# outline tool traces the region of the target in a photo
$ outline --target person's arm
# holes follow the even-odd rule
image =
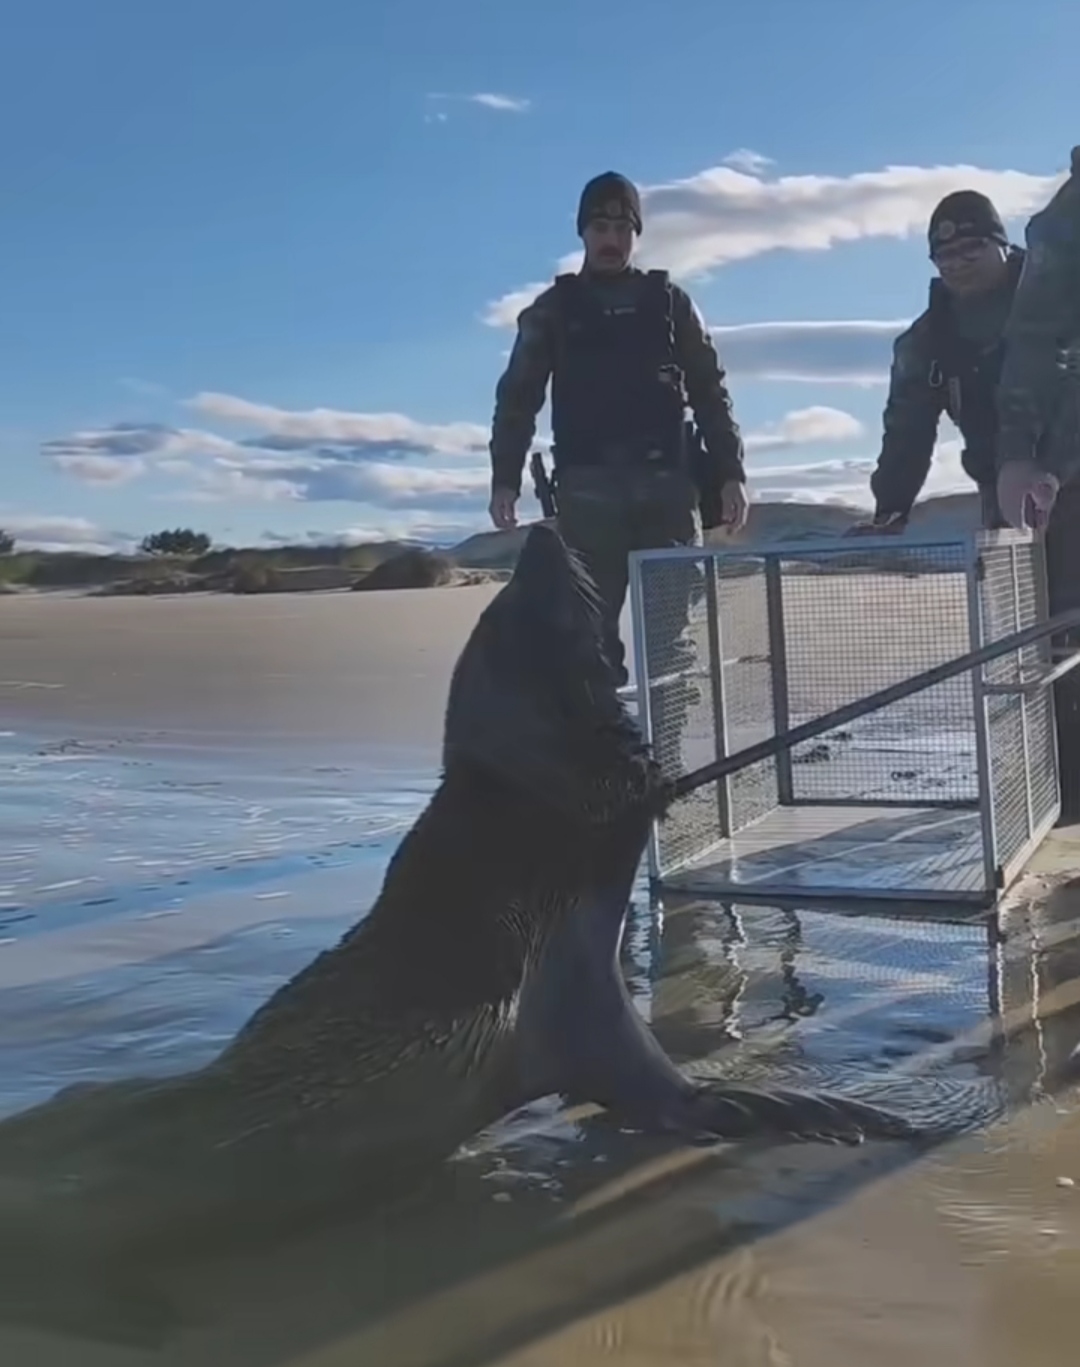
[[[543,405],[552,368],[551,293],[549,289],[523,309],[518,317],[516,338],[505,370],[497,383],[489,449],[491,458],[493,491],[500,490],[519,496],[525,459],[536,430],[536,419]]]
[[[726,374],[701,314],[684,290],[672,285],[673,324],[677,357],[684,373],[688,400],[695,417],[705,447],[721,483],[745,483],[744,450],[742,435],[734,416],[732,399],[727,385]]]
[[[1075,163],[1073,173],[1046,207],[1029,221],[1026,231],[1027,252],[1004,333],[1005,353],[997,391],[998,425],[998,467],[1014,463],[1035,464],[1065,483],[1080,465],[1080,444],[1075,437],[1054,440],[1056,422],[1070,385],[1080,386],[1080,376],[1069,376],[1060,361],[1067,347],[1080,356],[1080,167]]]
[[[931,384],[932,355],[925,314],[894,341],[887,400],[884,408],[882,442],[876,467],[869,482],[875,502],[875,521],[906,520],[929,475],[941,416],[946,398],[944,386]]]

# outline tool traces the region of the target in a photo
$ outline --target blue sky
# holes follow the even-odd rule
[[[862,498],[876,451],[891,337],[926,301],[925,218],[942,193],[969,183],[991,192],[1019,240],[1027,217],[1051,195],[1075,141],[1075,53],[1080,17],[1067,0],[874,6],[853,0],[591,4],[410,0],[187,0],[183,6],[125,0],[11,0],[0,57],[0,289],[6,326],[0,328],[0,521],[28,545],[124,545],[157,526],[197,525],[225,542],[400,533],[449,540],[486,524],[486,430],[517,307],[578,249],[573,217],[583,181],[609,167],[633,176],[646,195],[641,264],[669,266],[715,328],[748,444],[753,497]],[[934,488],[957,485],[956,442],[945,428]]]

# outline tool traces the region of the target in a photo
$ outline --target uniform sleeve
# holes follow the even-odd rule
[[[552,370],[551,291],[546,291],[518,314],[516,337],[507,366],[497,384],[489,450],[492,469],[492,487],[507,489],[519,494],[526,454],[535,434],[537,417],[545,401],[547,384]]]
[[[1075,441],[1053,442],[1054,425],[1069,385],[1080,384],[1059,366],[1059,348],[1079,345],[1080,292],[1080,181],[1075,172],[1045,208],[1030,220],[1026,232],[1027,252],[1005,332],[1005,354],[997,391],[999,463],[1034,460],[1066,479],[1080,463]]]
[[[878,516],[909,513],[929,475],[941,415],[945,405],[944,387],[931,384],[932,357],[925,315],[897,338],[894,344],[887,399],[883,414],[883,434],[879,458],[870,482]]]
[[[726,375],[710,335],[699,312],[685,291],[672,285],[673,315],[676,354],[684,373],[689,403],[693,411],[705,447],[722,481],[745,482],[744,447],[740,429],[734,416],[732,399],[727,384]]]

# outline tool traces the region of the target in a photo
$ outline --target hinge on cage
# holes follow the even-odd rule
[[[985,559],[981,554],[975,557],[975,576],[978,581],[983,581],[986,576],[986,566]]]
[[[997,865],[994,871],[994,884],[996,888],[1003,888],[1005,885],[1005,876],[1004,869],[1001,865]]]

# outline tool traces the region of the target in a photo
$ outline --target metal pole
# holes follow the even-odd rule
[[[775,735],[784,734],[790,730],[790,710],[781,564],[778,558],[766,553],[764,564],[772,705]],[[787,747],[776,755],[777,797],[779,805],[793,805],[793,772],[791,748]]]
[[[677,798],[746,767],[772,757],[791,747],[957,676],[1056,633],[1080,626],[1080,607],[1078,607],[915,675],[774,737],[769,738],[682,776],[673,783],[673,796]]]
[[[650,666],[646,635],[646,623],[641,582],[642,561],[632,552],[628,558],[631,622],[637,693],[638,720],[646,740],[652,743],[651,691],[649,673]],[[662,876],[659,842],[659,822],[653,820],[647,846],[647,864],[650,879],[654,882]]]
[[[971,670],[971,685],[974,715],[978,800],[982,853],[984,888],[993,895],[998,883],[997,871],[999,864],[997,843],[995,791],[990,739],[990,719],[984,671],[981,667]],[[985,644],[983,622],[983,597],[985,590],[985,558],[977,543],[969,557],[966,577],[968,598],[969,640],[973,649],[979,649]]]
[[[1024,776],[1024,801],[1027,827],[1025,841],[1025,846],[1035,832],[1037,825],[1033,808],[1033,799],[1031,779],[1031,750],[1027,698],[1022,691],[1017,700],[1020,711],[1020,722]],[[1020,630],[1022,617],[1021,602],[1021,590],[1016,546],[1010,546],[1010,559],[1012,586],[1013,630]],[[1022,678],[1024,673],[1024,659],[1022,653],[1018,653],[1016,663],[1016,674]]]
[[[707,642],[712,701],[714,737],[714,756],[718,761],[727,755],[726,709],[722,629],[717,581],[717,565],[715,556],[707,555],[705,589]],[[719,833],[724,839],[733,835],[731,805],[730,780],[725,777],[717,781],[716,794]]]

